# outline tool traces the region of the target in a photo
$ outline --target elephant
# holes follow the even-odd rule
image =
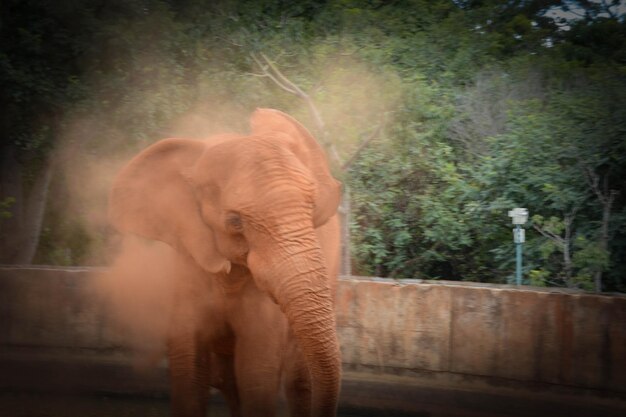
[[[341,357],[336,331],[334,299],[339,265],[339,222],[337,212],[342,184],[332,176],[323,150],[309,131],[291,116],[275,109],[258,109],[251,114],[249,135],[223,134],[204,140],[174,138],[158,141],[140,152],[123,167],[114,179],[109,196],[109,220],[120,233],[166,243],[176,253],[173,306],[167,333],[167,345],[172,415],[177,416],[204,416],[207,408],[210,386],[218,388],[225,398],[232,416],[271,416],[275,414],[281,385],[284,389],[290,416],[336,416],[341,377]]]

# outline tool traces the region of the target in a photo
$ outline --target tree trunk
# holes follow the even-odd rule
[[[608,175],[605,175],[600,187],[600,177],[593,169],[588,166],[582,166],[586,175],[585,177],[590,188],[596,196],[598,200],[602,205],[602,219],[599,243],[600,248],[606,256],[610,256],[608,247],[609,235],[609,228],[612,206],[619,191],[609,189]],[[594,273],[594,285],[596,292],[602,292],[602,267]]]
[[[50,184],[53,171],[51,162],[46,162],[45,166],[37,178],[30,191],[26,202],[24,220],[22,227],[23,240],[15,261],[18,264],[31,264],[33,260],[37,250],[41,233]]]
[[[564,223],[565,233],[563,239],[563,258],[564,266],[565,280],[567,287],[572,287],[572,262],[570,250],[571,246],[572,230],[572,226],[574,214],[565,216]]]
[[[23,196],[22,175],[22,168],[16,159],[15,148],[9,145],[2,148],[2,163],[0,175],[0,201],[5,201],[12,198],[12,202],[7,209],[11,217],[0,220],[0,263],[14,263],[21,241],[21,233],[23,219],[22,215],[24,202]]]
[[[0,202],[10,198],[15,201],[6,209],[10,212],[10,218],[0,220],[0,263],[13,264],[28,264],[32,263],[39,241],[52,173],[52,165],[48,160],[27,193],[23,176],[23,167],[17,158],[15,147],[9,145],[4,147],[2,151],[2,169],[0,173]]]
[[[349,188],[345,184],[342,195],[342,200],[339,209],[341,229],[341,260],[340,275],[345,276],[352,276],[351,263],[350,232],[350,223],[351,201]]]
[[[604,194],[606,197],[601,199],[603,206],[603,212],[599,245],[600,249],[605,253],[608,253],[609,230],[612,206],[617,193],[614,189]],[[602,278],[603,272],[600,268],[595,274],[594,279],[595,292],[602,292]]]

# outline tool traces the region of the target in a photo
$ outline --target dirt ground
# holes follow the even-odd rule
[[[167,382],[164,369],[145,374],[137,374],[123,358],[96,358],[90,355],[39,355],[35,353],[18,351],[6,352],[0,351],[0,417],[82,417],[135,416],[158,417],[170,415],[167,394]],[[555,392],[541,387],[523,390],[513,386],[479,386],[474,383],[449,384],[434,380],[359,372],[345,372],[338,414],[343,417],[403,417],[407,416],[426,417],[533,417],[541,416],[558,417],[621,417],[626,415],[626,399],[601,393],[592,393],[580,391]],[[211,406],[208,416],[229,416],[219,394],[210,399]],[[282,405],[280,415],[286,415]]]

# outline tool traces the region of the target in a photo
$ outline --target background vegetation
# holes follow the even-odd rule
[[[353,269],[363,275],[500,282],[512,280],[515,256],[507,210],[527,206],[533,219],[526,225],[525,276],[530,284],[626,292],[626,6],[620,1],[559,1],[329,0],[325,1],[93,0],[74,1],[4,0],[0,6],[0,140],[2,163],[0,174],[0,263],[105,264],[112,237],[104,213],[108,182],[123,159],[157,139],[177,135],[200,137],[221,129],[245,129],[247,115],[257,107],[274,107],[290,112],[310,126],[330,151],[335,170],[350,191]]]

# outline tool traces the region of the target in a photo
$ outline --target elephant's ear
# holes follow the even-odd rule
[[[123,168],[114,181],[109,198],[109,218],[114,227],[123,233],[132,233],[148,238],[164,242],[177,249],[188,253],[205,270],[216,273],[230,270],[230,263],[217,251],[213,232],[202,219],[199,205],[196,200],[192,187],[183,173],[200,157],[206,145],[201,141],[180,139],[165,139],[149,147],[137,155]]]
[[[282,132],[294,139],[292,150],[305,166],[307,166],[316,179],[317,185],[316,206],[314,216],[314,223],[316,227],[323,225],[336,211],[339,204],[341,183],[333,178],[330,172],[325,152],[313,136],[305,127],[292,117],[280,111],[272,109],[258,109],[251,115],[251,122],[252,134],[260,135],[273,132]]]

